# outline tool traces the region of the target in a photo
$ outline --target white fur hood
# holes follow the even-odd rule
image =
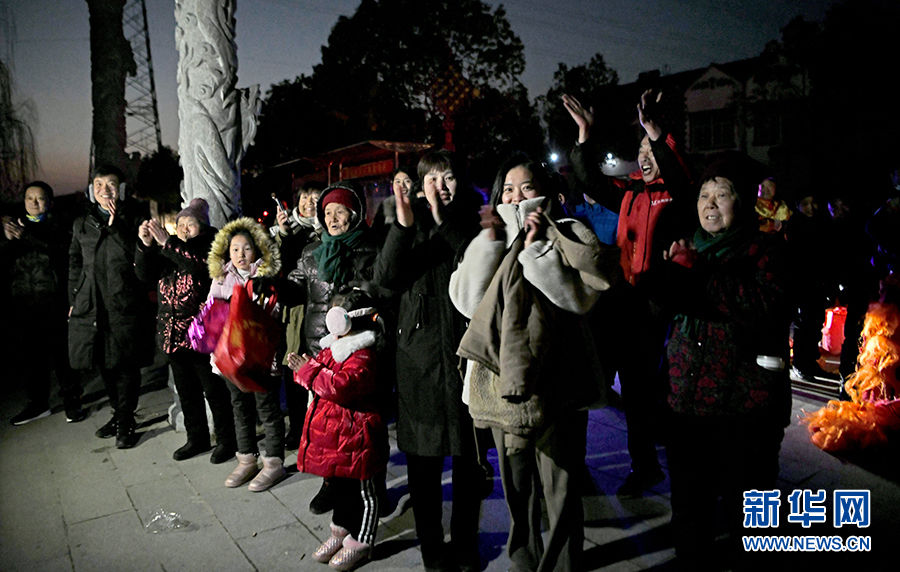
[[[371,330],[364,330],[360,332],[352,332],[337,339],[333,334],[329,334],[320,339],[320,345],[323,349],[329,347],[332,351],[332,357],[338,362],[343,362],[353,353],[358,350],[373,346],[376,341],[376,333]]]

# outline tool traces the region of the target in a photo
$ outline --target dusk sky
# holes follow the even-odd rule
[[[522,78],[532,98],[545,92],[560,61],[572,66],[586,63],[594,53],[601,52],[607,64],[619,73],[620,83],[634,82],[640,72],[655,69],[676,72],[759,55],[768,41],[780,38],[780,29],[797,15],[820,22],[832,0],[655,0],[638,3],[628,0],[508,0],[486,2],[492,6],[504,4],[511,24],[524,43],[527,66]],[[37,142],[40,166],[39,177],[49,182],[60,194],[83,188],[87,184],[91,121],[91,97],[88,8],[85,0],[0,0],[0,36],[0,56],[11,64],[17,102],[31,101],[35,114],[32,122]],[[352,15],[360,0],[238,0],[236,18],[239,70],[238,86],[259,84],[263,93],[274,83],[308,73],[322,59],[320,50],[339,15]],[[146,0],[163,144],[178,149],[174,2],[170,0]]]

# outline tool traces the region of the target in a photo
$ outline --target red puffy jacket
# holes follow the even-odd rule
[[[635,285],[652,264],[651,261],[662,261],[662,250],[667,250],[672,241],[692,235],[694,225],[687,221],[696,219],[696,214],[688,209],[687,203],[696,203],[690,199],[690,177],[686,166],[678,151],[674,138],[671,134],[650,143],[661,173],[665,173],[665,181],[661,176],[648,183],[643,182],[640,171],[629,174],[630,180],[626,183],[617,179],[613,183],[625,190],[620,206],[617,233],[617,244],[621,250],[620,262],[626,279],[630,284]],[[682,209],[676,212],[671,206],[680,202]]]
[[[298,470],[325,477],[337,477],[357,479],[368,479],[386,468],[389,446],[386,426],[378,409],[374,349],[367,347],[353,352],[342,362],[335,360],[331,348],[325,348],[294,373],[294,381],[313,392],[313,398],[306,415],[297,461]]]

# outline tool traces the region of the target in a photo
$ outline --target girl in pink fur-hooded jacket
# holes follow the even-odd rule
[[[238,465],[225,481],[225,486],[231,488],[238,487],[251,480],[249,490],[257,492],[266,490],[286,475],[283,467],[284,451],[284,420],[277,391],[245,393],[229,382],[228,384],[235,420]],[[278,250],[266,229],[251,218],[243,217],[226,224],[217,234],[212,244],[208,258],[208,266],[212,280],[208,298],[230,299],[235,285],[244,284],[253,277],[274,276],[280,269],[281,264]],[[264,441],[266,453],[262,455],[263,469],[259,470],[258,463],[259,451],[256,438],[256,421],[257,415],[263,425],[265,437]],[[213,367],[216,371],[213,355]]]

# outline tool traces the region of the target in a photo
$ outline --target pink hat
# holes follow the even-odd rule
[[[209,207],[207,201],[202,198],[195,198],[190,201],[189,205],[179,212],[176,216],[176,221],[183,216],[193,216],[197,221],[203,225],[209,226]]]
[[[334,335],[339,337],[345,335],[351,330],[352,324],[351,318],[347,310],[339,306],[334,306],[326,314],[326,326],[329,332]]]

